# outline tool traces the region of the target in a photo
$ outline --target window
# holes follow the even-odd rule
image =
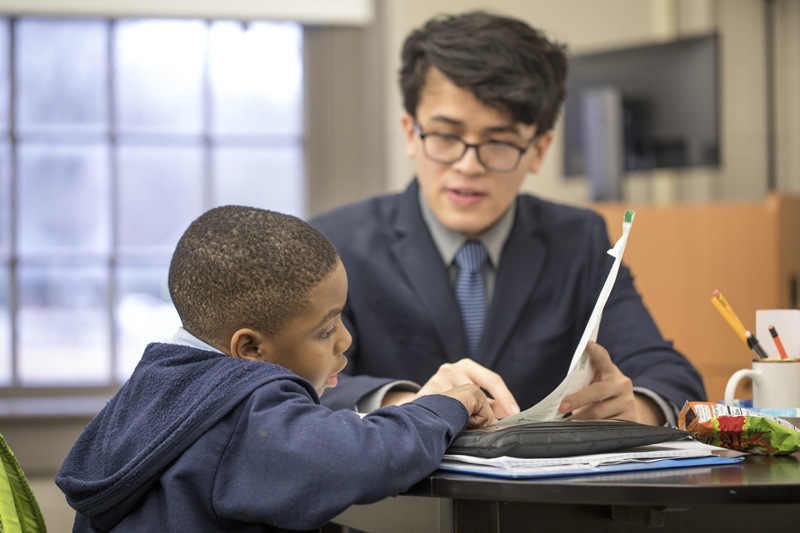
[[[191,221],[210,207],[232,203],[257,206],[303,216],[305,203],[304,181],[302,28],[293,23],[176,20],[68,19],[25,17],[0,20],[0,386],[106,386],[125,382],[148,341],[169,341],[180,323],[169,298],[166,281],[170,257],[179,237]]]

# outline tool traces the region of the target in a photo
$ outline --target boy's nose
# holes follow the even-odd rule
[[[342,323],[341,334],[337,340],[336,353],[342,353],[350,347],[352,343],[352,336],[346,326]]]

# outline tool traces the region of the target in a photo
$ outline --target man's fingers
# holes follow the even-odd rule
[[[628,420],[636,422],[637,420],[635,403],[632,397],[628,396],[618,396],[608,400],[588,405],[573,414],[569,419],[576,420],[601,419],[619,419]]]
[[[503,380],[498,374],[469,359],[463,359],[454,365],[464,372],[469,381],[476,384],[485,390],[492,396],[493,400],[492,404],[496,414],[500,417],[509,416],[520,411],[519,406]]]
[[[593,341],[589,341],[586,348],[586,351],[589,355],[596,372],[600,374],[606,373],[612,371],[618,370],[616,366],[612,361],[608,351],[602,346]]]
[[[441,393],[464,384],[475,384],[485,390],[494,398],[493,405],[495,414],[499,417],[503,417],[518,413],[519,409],[518,405],[502,379],[498,374],[469,359],[463,359],[455,363],[442,364],[434,376],[421,388],[418,395]]]
[[[496,417],[501,419],[510,416],[519,412],[518,407],[516,411],[511,411],[507,405],[495,399],[488,398],[488,404]]]
[[[599,402],[603,402],[619,396],[629,396],[632,400],[632,383],[630,379],[620,373],[616,379],[612,380],[597,381],[578,392],[564,398],[558,410],[565,414],[576,409]]]

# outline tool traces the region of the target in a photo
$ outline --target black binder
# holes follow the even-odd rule
[[[489,458],[503,456],[523,458],[543,458],[605,453],[638,446],[676,440],[689,436],[689,433],[676,428],[652,426],[621,420],[594,420],[578,421],[563,420],[547,422],[529,423],[504,428],[490,427],[467,429],[458,434],[445,453]]]

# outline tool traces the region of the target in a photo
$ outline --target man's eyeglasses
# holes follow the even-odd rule
[[[506,173],[515,171],[523,154],[527,152],[535,143],[538,138],[537,134],[529,141],[525,147],[520,147],[508,142],[491,140],[475,144],[468,143],[454,135],[430,132],[431,133],[423,133],[418,123],[414,122],[414,128],[422,141],[423,151],[427,158],[433,161],[444,164],[451,164],[456,162],[464,156],[469,148],[475,148],[478,160],[488,171]]]

